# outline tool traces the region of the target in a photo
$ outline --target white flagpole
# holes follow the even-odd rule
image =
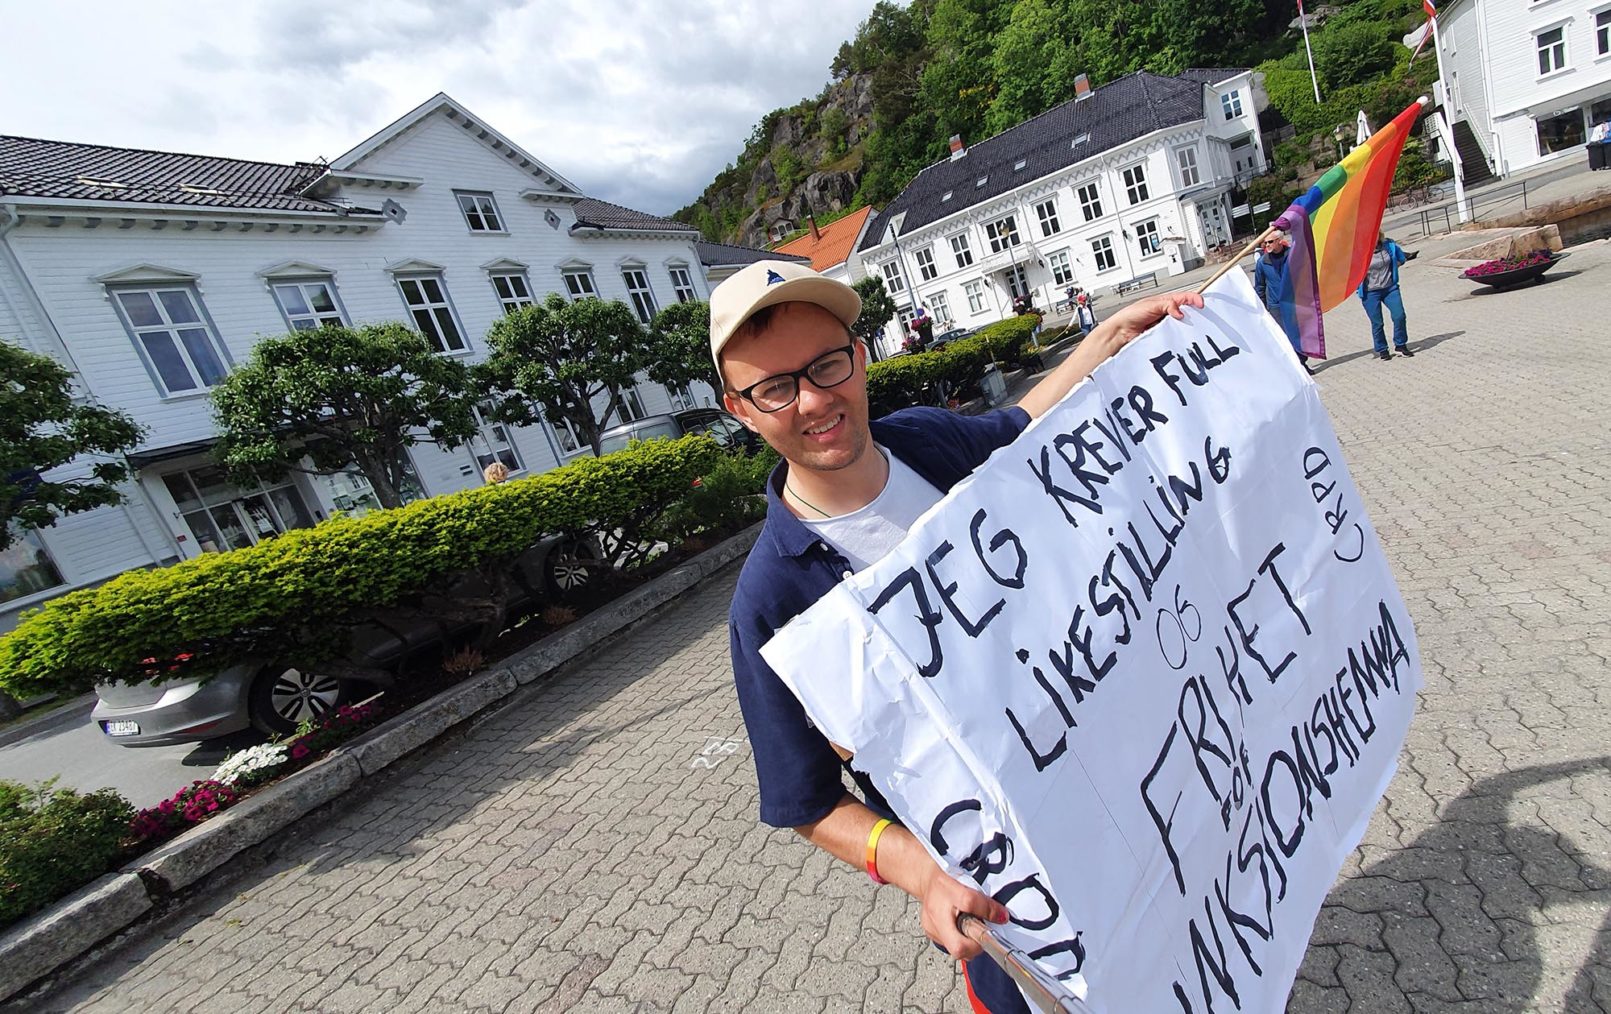
[[[1303,10],[1302,4],[1300,0],[1298,7],[1300,14],[1300,25],[1302,29],[1305,43],[1306,52],[1316,104],[1322,104],[1321,94],[1318,85],[1307,27],[1307,17]]]
[[[1452,147],[1455,142],[1453,131],[1454,120],[1452,107],[1453,99],[1448,80],[1445,74],[1437,22],[1437,16],[1433,15],[1429,19],[1432,42],[1438,65],[1439,79],[1442,85],[1442,96],[1444,103],[1443,122],[1448,128],[1447,141]],[[1455,168],[1454,177],[1458,219],[1461,223],[1470,222],[1472,215],[1466,196],[1463,180],[1463,166],[1457,153],[1451,160]]]

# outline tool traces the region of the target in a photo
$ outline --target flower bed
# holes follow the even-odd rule
[[[1494,259],[1477,265],[1468,269],[1462,273],[1462,277],[1477,279],[1505,274],[1534,266],[1551,264],[1556,259],[1554,254],[1548,251],[1534,251],[1521,255]]]

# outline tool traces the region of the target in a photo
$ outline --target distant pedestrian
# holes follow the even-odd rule
[[[1281,310],[1287,270],[1290,241],[1287,233],[1281,230],[1272,230],[1260,244],[1261,249],[1255,260],[1253,280],[1255,291],[1261,302],[1282,328],[1300,362],[1308,373],[1314,374],[1301,347],[1300,336],[1294,319],[1290,328]]]
[[[1379,233],[1378,241],[1371,258],[1364,281],[1357,290],[1371,323],[1373,348],[1378,358],[1385,361],[1392,357],[1388,348],[1383,317],[1384,305],[1391,317],[1393,328],[1393,344],[1396,350],[1405,357],[1413,357],[1414,353],[1408,347],[1406,314],[1399,289],[1399,266],[1408,259],[1405,251],[1383,233]]]
[[[1081,330],[1088,333],[1095,328],[1097,323],[1089,294],[1082,289],[1077,289],[1075,299],[1076,320]]]

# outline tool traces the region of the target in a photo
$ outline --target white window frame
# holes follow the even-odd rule
[[[330,324],[345,326],[348,322],[332,278],[327,276],[289,279],[277,279],[269,283],[272,294],[289,330],[312,330]],[[333,309],[326,311],[316,310],[309,289],[316,287],[323,288]],[[304,306],[308,308],[307,312],[296,312],[286,303],[287,290],[294,290]]]
[[[658,310],[646,268],[642,266],[622,266],[621,273],[631,304],[640,320],[645,325],[650,324]]]
[[[1117,265],[1116,251],[1112,243],[1112,234],[1105,234],[1090,241],[1095,269],[1099,274],[1116,269]],[[1109,263],[1104,266],[1104,259]]]
[[[669,265],[668,274],[671,281],[677,302],[694,302],[699,300],[698,292],[694,285],[690,271],[686,265]]]
[[[647,412],[636,382],[616,392],[612,400],[615,407],[612,426],[635,421],[647,417]]]
[[[1015,214],[1009,214],[985,225],[986,236],[993,254],[1008,250],[1022,243],[1022,237],[1017,227]]]
[[[246,487],[225,479],[225,495],[205,496],[195,478],[197,473],[211,468],[221,472],[216,466],[201,464],[165,472],[160,475],[165,492],[173,501],[176,515],[194,540],[199,552],[220,552],[235,548],[224,543],[224,530],[214,512],[224,510],[232,513],[235,523],[253,545],[291,530],[316,524],[316,516],[295,481],[290,476],[274,482],[259,482]],[[300,508],[307,525],[291,524],[273,494],[281,491]],[[261,529],[252,510],[253,505],[263,509],[276,531],[271,534]],[[180,481],[187,485],[195,503],[185,502],[174,495],[172,487]],[[209,550],[204,547],[212,540],[215,548]],[[197,522],[204,522],[208,528],[200,528]]]
[[[966,268],[974,262],[974,257],[968,232],[959,232],[948,238],[958,269]]]
[[[1150,199],[1150,191],[1146,177],[1146,164],[1144,160],[1122,168],[1121,179],[1125,186],[1126,197],[1132,207]]]
[[[977,279],[965,282],[963,287],[971,315],[984,312],[986,308],[984,281]]]
[[[555,446],[562,458],[570,458],[591,451],[591,446],[581,438],[568,418],[549,418],[545,417],[545,421],[555,436]]]
[[[1242,115],[1243,109],[1239,89],[1234,89],[1221,95],[1221,103],[1225,121],[1236,119]]]
[[[528,273],[522,270],[507,269],[489,271],[489,280],[504,314],[508,315],[518,309],[536,305],[536,301],[532,293]]]
[[[1075,276],[1071,256],[1067,249],[1053,252],[1047,256],[1046,260],[1048,268],[1051,272],[1054,284],[1060,287],[1065,287],[1073,283]]]
[[[1135,239],[1139,256],[1144,257],[1155,256],[1162,252],[1162,245],[1161,234],[1159,230],[1159,218],[1155,217],[1134,223]]]
[[[576,266],[562,269],[561,275],[567,296],[572,301],[584,298],[599,298],[591,267],[583,266]]]
[[[442,272],[398,274],[395,280],[412,325],[428,340],[439,353],[450,355],[461,355],[470,351],[466,333],[453,305]],[[444,323],[451,327],[458,342],[456,346],[446,340],[440,329]],[[427,282],[436,284],[441,299],[432,300],[426,290]],[[411,288],[420,297],[417,303],[410,298]],[[422,325],[422,314],[430,323],[430,328]]]
[[[1198,185],[1201,181],[1201,175],[1195,145],[1187,145],[1175,149],[1176,165],[1180,176],[1182,189]]]
[[[906,281],[898,258],[883,262],[879,266],[884,281],[886,289],[892,296],[905,291]]]
[[[1099,181],[1092,180],[1079,186],[1076,190],[1076,196],[1080,204],[1082,216],[1085,222],[1094,221],[1102,217],[1105,212],[1103,207]]]
[[[504,218],[498,208],[493,193],[486,191],[473,191],[455,190],[453,192],[468,230],[472,233],[487,234],[507,234]]]
[[[921,281],[930,281],[937,277],[938,271],[934,258],[933,247],[929,245],[914,251],[914,260],[918,267]]]
[[[1570,69],[1570,64],[1567,32],[1568,22],[1563,22],[1532,32],[1539,66],[1538,77],[1542,79],[1559,74]],[[1543,38],[1554,33],[1559,36],[1557,40],[1546,45]],[[1545,69],[1546,55],[1553,66]]]
[[[1596,56],[1601,57],[1611,56],[1611,8],[1602,8],[1590,12],[1594,17],[1593,31],[1595,40]]]
[[[14,604],[48,594],[68,586],[66,578],[41,534],[37,530],[23,529],[19,527],[12,532],[13,538],[10,546],[0,554],[0,562],[4,563],[11,576],[9,583],[0,584],[0,604],[12,609]],[[53,582],[13,592],[19,586],[18,575],[35,568],[41,568],[41,577],[55,576]],[[15,555],[17,565],[13,566],[9,558]],[[32,563],[23,562],[31,557]]]
[[[1035,205],[1035,209],[1043,238],[1058,234],[1062,229],[1058,213],[1056,197],[1049,197]]]
[[[211,389],[227,375],[232,363],[196,287],[189,283],[159,283],[139,285],[122,285],[108,288],[113,304],[142,361],[163,397],[195,395]],[[168,336],[190,381],[190,386],[174,388],[164,378],[150,349],[149,339],[160,334]],[[159,321],[153,324],[136,324],[129,314],[123,297],[146,295],[158,313]],[[166,294],[183,296],[196,319],[191,321],[175,321],[169,306],[162,296]],[[216,368],[217,379],[208,383],[203,365]],[[202,331],[202,339],[185,339],[184,333]],[[199,364],[198,354],[208,355],[210,362]]]
[[[953,321],[949,308],[947,294],[941,290],[930,293],[925,299],[924,304],[931,310],[933,319],[940,323]]]
[[[488,406],[481,404],[472,407],[477,434],[471,439],[469,449],[477,465],[477,470],[482,472],[495,461],[503,463],[511,476],[526,471],[523,460],[512,438],[508,425],[487,418]]]
[[[673,411],[684,411],[699,407],[688,383],[678,385],[666,385],[665,389]]]

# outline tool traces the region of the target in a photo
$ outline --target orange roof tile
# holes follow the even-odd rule
[[[818,229],[821,237],[813,237],[809,231],[805,235],[775,248],[775,252],[811,258],[811,267],[819,272],[844,262],[848,257],[865,220],[873,211],[869,206]]]

